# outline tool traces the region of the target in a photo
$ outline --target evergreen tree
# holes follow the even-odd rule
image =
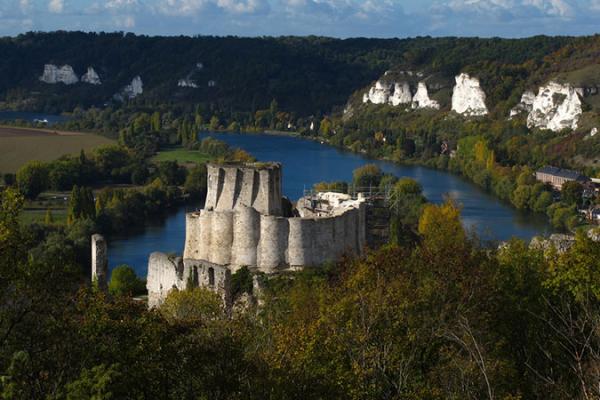
[[[81,217],[84,219],[88,218],[91,219],[95,219],[96,215],[95,203],[93,193],[91,188],[87,187],[81,189],[82,204]]]
[[[161,116],[159,112],[157,111],[152,114],[150,123],[151,125],[151,130],[154,131],[160,131],[161,127]]]
[[[50,209],[47,209],[45,217],[45,224],[47,225],[51,225],[55,222],[54,221],[53,215]]]
[[[67,213],[67,222],[70,226],[72,224],[77,220],[82,219],[95,219],[96,215],[96,207],[92,191],[90,188],[83,187],[79,188],[76,184],[72,190]]]
[[[87,161],[87,158],[84,149],[81,149],[80,153],[79,160],[80,165],[85,165]]]
[[[80,217],[81,213],[81,193],[80,188],[75,184],[72,189],[67,212],[67,224],[72,225]]]

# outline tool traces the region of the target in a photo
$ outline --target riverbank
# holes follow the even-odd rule
[[[588,222],[581,218],[574,207],[555,201],[542,205],[533,192],[542,193],[544,186],[536,181],[532,170],[522,166],[518,168],[514,179],[495,177],[495,169],[507,169],[492,162],[493,169],[489,169],[489,161],[484,162],[482,166],[473,168],[474,161],[464,160],[456,157],[456,151],[453,157],[446,155],[441,155],[425,160],[418,158],[405,158],[400,162],[394,158],[378,155],[364,150],[358,151],[350,146],[340,145],[332,142],[328,139],[317,136],[306,136],[283,132],[278,132],[277,136],[285,136],[294,138],[307,139],[364,157],[392,163],[402,166],[419,166],[455,175],[478,187],[504,204],[519,212],[526,213],[535,218],[542,217],[554,226],[556,231],[573,233]],[[521,198],[513,195],[513,191],[518,188],[516,181],[526,180],[528,186],[516,193],[522,196],[522,192],[532,193],[530,202],[538,201],[537,203],[523,206]],[[515,207],[515,201],[520,202],[521,207]],[[503,191],[502,195],[498,195],[497,191]],[[471,175],[467,168],[471,168]],[[495,181],[500,181],[497,185]]]

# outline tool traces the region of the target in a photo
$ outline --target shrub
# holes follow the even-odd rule
[[[127,265],[119,265],[112,271],[111,278],[108,289],[110,294],[115,295],[135,295],[143,293],[145,289],[143,281],[138,278],[133,268]]]

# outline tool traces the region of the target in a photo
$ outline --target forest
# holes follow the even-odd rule
[[[75,237],[56,232],[44,237],[18,222],[22,198],[13,188],[1,192],[0,229],[0,317],[0,392],[4,399],[296,399],[595,399],[599,397],[600,361],[600,246],[584,234],[578,235],[574,246],[565,252],[532,247],[517,239],[496,250],[481,246],[476,237],[465,231],[460,222],[460,208],[451,202],[439,205],[422,204],[405,227],[411,226],[414,233],[405,243],[387,245],[360,257],[268,279],[261,293],[254,293],[246,268],[234,275],[236,303],[232,311],[225,309],[219,296],[202,288],[172,292],[160,308],[149,310],[132,296],[137,283],[126,285],[111,282],[108,295],[86,283],[85,266],[77,262]],[[397,186],[398,196],[418,197],[419,185],[402,179]],[[399,201],[400,207],[417,203]]]
[[[121,33],[58,32],[48,33],[33,32],[13,37],[0,38],[0,98],[6,108],[52,112],[70,112],[77,108],[101,107],[114,102],[113,96],[138,75],[142,78],[144,93],[133,103],[154,107],[163,104],[197,105],[228,116],[237,112],[254,112],[268,107],[273,98],[279,102],[281,109],[301,117],[321,115],[342,107],[353,92],[365,86],[393,67],[434,70],[445,76],[452,76],[462,70],[483,70],[482,77],[486,89],[495,86],[501,87],[503,94],[510,91],[513,82],[493,80],[501,68],[517,77],[532,71],[547,71],[543,58],[571,45],[591,49],[596,41],[594,37],[575,38],[542,36],[525,39],[434,38],[422,37],[407,39],[375,39],[357,38],[344,40],[322,37],[265,37],[253,38],[200,36],[194,37],[152,37]],[[48,84],[39,81],[45,64],[69,64],[80,77],[90,65],[97,71],[103,83],[98,86],[80,83],[74,85]],[[177,87],[178,81],[187,77],[197,83],[197,88]],[[520,65],[528,65],[531,69],[513,68]],[[208,81],[214,81],[215,85],[209,88]]]

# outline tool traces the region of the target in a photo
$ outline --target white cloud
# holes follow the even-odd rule
[[[62,13],[64,9],[64,0],[50,0],[48,4],[48,10],[52,13]]]
[[[20,8],[23,13],[26,13],[30,10],[31,6],[31,1],[29,0],[19,0],[19,4]]]
[[[134,17],[130,15],[125,15],[127,16],[114,16],[113,20],[115,27],[120,28],[131,29],[135,27],[136,25],[136,21]]]
[[[138,1],[136,0],[107,0],[104,8],[116,10],[121,9],[125,9],[134,7],[138,5]]]
[[[209,1],[207,0],[160,0],[158,6],[158,10],[162,13],[167,15],[176,16],[193,16],[206,7]]]
[[[597,22],[600,18],[600,0],[0,0],[0,33],[18,33],[30,29],[34,30],[71,29],[107,30],[119,28],[147,34],[170,34],[261,35],[312,34],[332,36],[366,36],[389,37],[425,35],[466,35],[519,37],[540,34],[591,34],[598,31]]]
[[[574,15],[574,11],[573,7],[567,1],[563,0],[525,0],[522,2],[526,5],[530,5],[549,15],[552,15],[564,17],[570,17]]]
[[[566,0],[450,0],[445,2],[439,2],[434,5],[434,9],[439,10],[446,8],[454,12],[465,12],[496,15],[499,13],[507,13],[514,16],[536,16],[543,15],[550,16],[569,17],[574,15],[574,7]]]
[[[230,12],[242,14],[246,14],[255,13],[268,7],[268,3],[262,0],[241,0],[243,1],[235,0],[217,0],[217,6]]]

